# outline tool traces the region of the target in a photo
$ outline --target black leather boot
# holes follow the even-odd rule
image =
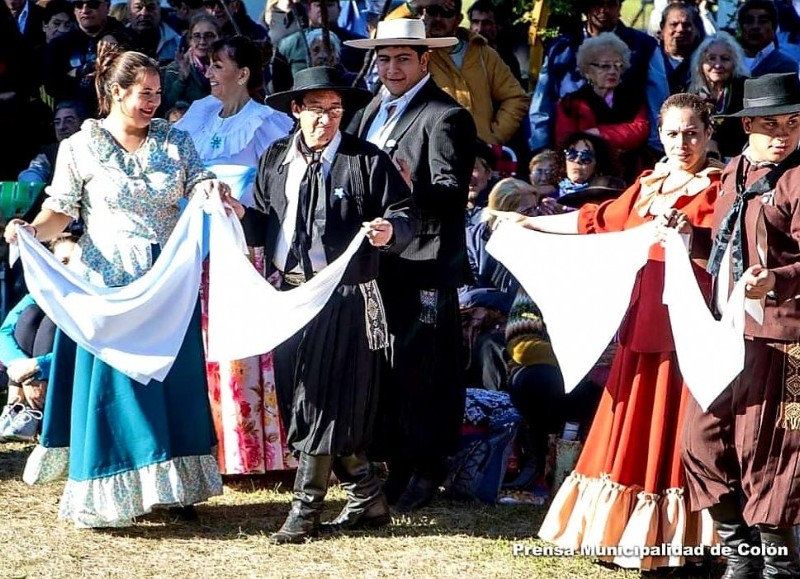
[[[431,476],[419,473],[415,473],[411,478],[406,488],[398,500],[395,506],[395,510],[399,513],[408,513],[427,506],[431,501],[435,495],[438,489],[438,482]]]
[[[358,453],[351,455],[334,458],[333,471],[347,493],[347,503],[341,512],[333,521],[323,524],[323,530],[330,532],[342,530],[354,530],[366,528],[378,528],[389,524],[391,520],[388,504],[381,488],[381,481],[376,472],[373,464],[369,462],[363,453]]]
[[[711,516],[715,523],[715,527],[724,547],[728,547],[726,557],[726,569],[721,579],[760,579],[763,566],[763,559],[759,555],[747,554],[741,551],[750,551],[754,548],[759,550],[760,540],[758,529],[747,525],[742,516],[740,500],[738,494],[730,494],[723,497],[720,502],[709,509]]]
[[[332,457],[327,455],[312,456],[301,452],[293,490],[293,498],[289,515],[278,532],[270,536],[269,541],[274,544],[300,543],[318,534],[320,527],[320,514],[327,491],[332,465]]]
[[[764,579],[781,578],[800,578],[800,553],[798,549],[798,543],[794,527],[778,527],[766,525],[758,525],[763,549],[764,568],[763,575]]]

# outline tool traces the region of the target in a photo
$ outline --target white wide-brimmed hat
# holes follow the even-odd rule
[[[386,20],[378,22],[375,38],[351,40],[344,43],[345,45],[357,48],[368,49],[387,46],[422,46],[434,49],[454,46],[458,41],[456,37],[427,38],[424,22],[418,19],[399,18],[391,20]]]

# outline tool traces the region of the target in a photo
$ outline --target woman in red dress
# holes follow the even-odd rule
[[[541,537],[562,547],[580,550],[622,546],[629,548],[626,554],[594,551],[600,557],[626,567],[645,569],[684,565],[683,548],[711,543],[712,527],[688,508],[680,452],[680,435],[689,394],[678,367],[666,306],[662,302],[664,274],[664,247],[654,243],[635,283],[628,311],[619,333],[619,345],[604,392],[577,466],[560,488],[538,533]],[[652,171],[645,171],[620,198],[598,205],[586,205],[576,212],[575,233],[596,233],[626,230],[653,220],[692,233],[692,254],[695,274],[702,289],[710,290],[710,279],[703,266],[710,247],[710,231],[713,208],[719,189],[721,168],[705,155],[712,128],[708,107],[697,95],[677,94],[666,100],[659,115],[659,133],[668,158]],[[649,557],[641,547],[659,547],[665,544],[672,548],[669,552]],[[527,226],[543,229],[541,221]]]

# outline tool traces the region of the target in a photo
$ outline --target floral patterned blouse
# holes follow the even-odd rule
[[[77,268],[82,277],[93,284],[111,287],[126,285],[140,277],[152,267],[152,245],[164,245],[178,220],[180,199],[191,197],[194,187],[203,180],[214,178],[214,174],[204,169],[189,134],[173,127],[164,119],[152,119],[146,140],[135,152],[129,153],[117,143],[99,120],[89,119],[82,126],[81,130],[61,143],[52,183],[46,190],[48,197],[42,207],[75,218],[81,217],[85,224],[85,233],[79,241],[80,257]]]

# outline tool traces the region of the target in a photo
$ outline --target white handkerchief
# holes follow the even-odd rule
[[[20,229],[18,246],[28,289],[38,305],[57,326],[76,343],[119,371],[140,382],[147,383],[151,380],[163,381],[175,361],[196,305],[199,291],[202,259],[203,195],[196,195],[185,210],[151,270],[127,286],[116,288],[99,287],[90,284],[65,267],[27,231]]]
[[[542,233],[505,222],[493,233],[486,249],[513,274],[540,309],[564,378],[566,392],[572,391],[591,369],[614,336],[627,310],[637,273],[646,262],[650,247],[655,239],[655,226],[653,222],[622,232],[585,235],[561,235]]]
[[[231,216],[226,216],[219,200],[210,206],[216,213],[211,219],[208,313],[208,359],[212,361],[240,359],[269,352],[300,330],[318,314],[330,298],[352,257],[364,241],[366,228],[359,230],[344,253],[324,268],[311,280],[292,290],[283,292],[275,289],[254,269],[242,250],[244,235],[239,221]],[[246,333],[241,328],[249,328]]]
[[[756,300],[745,300],[745,286],[741,279],[734,287],[725,307],[722,319],[718,321],[714,319],[699,288],[685,247],[679,235],[674,232],[667,236],[665,253],[666,257],[663,301],[667,306],[680,370],[688,388],[704,412],[744,368],[744,319],[746,303],[756,314],[761,306]]]

